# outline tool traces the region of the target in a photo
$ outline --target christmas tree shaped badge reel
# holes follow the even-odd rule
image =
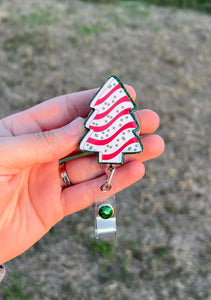
[[[86,134],[82,138],[79,145],[79,149],[86,152],[97,153],[97,160],[99,164],[106,164],[107,166],[106,172],[107,176],[106,182],[100,187],[101,191],[105,193],[111,190],[112,187],[111,182],[115,172],[115,166],[124,163],[124,154],[129,154],[140,153],[143,149],[142,145],[136,133],[139,129],[139,126],[133,113],[135,109],[135,104],[122,83],[116,76],[111,75],[98,91],[92,99],[89,105],[92,110],[84,124],[87,130]],[[116,235],[116,219],[115,196],[111,196],[102,202],[96,203],[95,208],[96,219],[95,222],[95,236],[97,239],[103,237],[110,237]]]

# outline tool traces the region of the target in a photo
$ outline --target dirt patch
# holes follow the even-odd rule
[[[116,74],[122,81],[134,86],[137,93],[137,108],[147,108],[155,110],[161,117],[160,133],[166,142],[166,151],[162,157],[146,164],[146,174],[144,179],[118,195],[118,236],[116,240],[95,242],[92,235],[94,210],[90,208],[66,218],[52,229],[49,234],[23,255],[7,264],[7,276],[0,290],[0,298],[5,299],[94,299],[127,299],[209,299],[211,281],[208,266],[211,251],[210,218],[211,217],[209,184],[211,177],[209,166],[210,156],[210,143],[211,53],[211,18],[207,15],[194,12],[143,5],[136,2],[96,5],[79,1],[0,1],[0,72],[0,117],[25,109],[47,99],[62,94],[100,86],[110,74]]]

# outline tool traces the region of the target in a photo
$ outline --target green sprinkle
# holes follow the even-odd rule
[[[117,147],[118,147],[118,144],[114,145]]]
[[[129,151],[133,148],[129,147],[128,150]]]
[[[95,137],[98,137],[98,134],[95,134]]]
[[[120,119],[122,123],[123,121],[122,117],[121,119]]]
[[[93,147],[94,146],[90,146],[89,149],[91,150]]]
[[[125,137],[122,137],[122,140],[126,140]]]
[[[109,85],[108,88],[110,89],[112,86],[113,85]]]

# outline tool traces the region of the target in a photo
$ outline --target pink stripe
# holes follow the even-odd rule
[[[138,143],[137,138],[135,138],[135,137],[131,139],[119,149],[115,152],[111,154],[103,154],[102,156],[102,160],[107,161],[105,160],[110,160],[116,156],[129,145],[133,143],[137,143],[137,141]]]
[[[129,98],[126,96],[125,96],[121,98],[113,105],[106,111],[103,113],[99,114],[95,116],[94,120],[97,120],[103,118],[111,112],[115,107],[124,102],[131,102]]]
[[[95,133],[96,132],[100,132],[105,130],[109,127],[120,117],[129,113],[129,110],[131,110],[131,108],[128,108],[122,111],[116,116],[111,121],[105,125],[97,127],[98,126],[89,126],[89,129],[93,129]]]
[[[115,133],[115,134],[108,138],[103,140],[99,140],[91,138],[90,137],[87,141],[87,143],[90,143],[96,145],[105,145],[109,143],[120,133],[126,129],[131,128],[136,128],[137,126],[135,122],[128,122],[130,123],[126,124]]]
[[[118,85],[113,88],[109,93],[102,98],[98,99],[95,104],[96,105],[94,106],[99,105],[105,101],[110,95],[120,88],[122,87],[118,84]]]

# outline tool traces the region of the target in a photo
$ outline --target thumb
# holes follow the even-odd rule
[[[72,152],[76,149],[81,138],[85,131],[84,125],[84,119],[79,117],[67,125],[53,130],[19,136],[9,137],[8,138],[4,137],[0,138],[0,155],[1,159],[0,164],[0,169],[3,165],[4,169],[12,168],[14,171],[14,167],[19,170],[27,167],[33,164],[40,163],[44,163],[49,162],[54,160],[58,160]]]

